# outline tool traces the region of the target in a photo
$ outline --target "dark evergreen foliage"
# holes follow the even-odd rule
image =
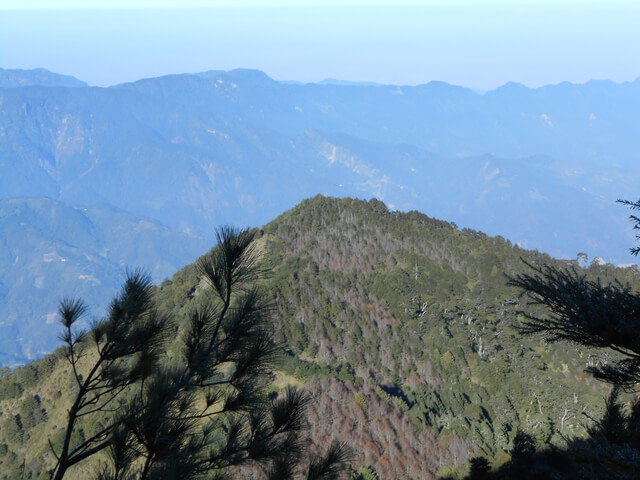
[[[483,457],[472,457],[469,462],[470,466],[470,470],[468,478],[471,480],[483,480],[489,478],[490,465],[487,459]]]
[[[121,292],[112,302],[106,319],[95,324],[90,333],[74,330],[75,325],[86,311],[86,307],[81,300],[64,299],[60,304],[59,315],[64,328],[61,338],[66,346],[65,355],[73,371],[73,377],[77,386],[77,393],[68,412],[68,419],[61,448],[51,447],[58,463],[51,473],[51,479],[61,480],[69,468],[109,446],[113,433],[123,425],[127,418],[121,415],[113,416],[91,434],[78,436],[78,425],[82,417],[111,412],[119,406],[114,402],[130,387],[137,384],[141,385],[154,372],[167,331],[166,322],[152,307],[149,277],[139,271],[133,271],[127,277]],[[89,366],[83,365],[83,358],[88,355],[87,348],[95,348],[96,360]]]
[[[309,399],[302,393],[290,388],[270,402],[264,389],[270,379],[277,348],[265,326],[270,307],[254,284],[262,273],[255,248],[253,232],[224,226],[218,232],[218,245],[196,264],[207,285],[202,287],[201,300],[191,308],[179,341],[181,348],[175,355],[159,361],[159,352],[166,347],[167,332],[175,328],[171,319],[158,314],[151,303],[148,277],[137,271],[129,275],[122,292],[112,303],[108,319],[95,325],[90,334],[74,332],[73,326],[85,311],[84,303],[74,300],[63,300],[60,311],[69,361],[78,384],[78,392],[71,410],[62,448],[55,452],[59,462],[50,477],[61,480],[69,467],[102,450],[108,449],[108,460],[103,461],[97,477],[102,480],[228,478],[229,468],[249,464],[266,465],[269,478],[297,479],[306,470],[305,479],[339,478],[346,469],[350,450],[343,444],[333,444],[324,456],[307,458],[307,446],[303,431],[306,426],[304,411]],[[96,433],[73,440],[81,416],[105,414]],[[97,360],[88,367],[80,361],[86,354],[84,342],[90,338],[98,351]]]
[[[640,210],[640,200],[633,202],[626,200],[618,200],[618,202],[626,206],[635,211]],[[636,215],[633,214],[628,217],[632,221],[634,230],[640,230],[640,218]],[[640,251],[640,247],[633,247],[629,249],[632,254],[637,256]],[[636,239],[640,241],[640,235],[636,235]]]
[[[605,285],[599,280],[591,280],[574,269],[562,269],[549,265],[537,266],[529,264],[533,272],[519,275],[510,280],[510,285],[520,288],[532,304],[546,306],[547,315],[540,316],[527,312],[523,312],[528,319],[519,330],[525,334],[543,334],[549,341],[568,340],[588,347],[607,348],[621,354],[622,358],[605,365],[592,367],[588,370],[596,377],[613,384],[633,387],[640,382],[640,339],[638,323],[640,316],[640,297],[630,286],[616,282]]]
[[[501,479],[518,479],[525,480],[550,479],[559,480],[610,479],[629,480],[638,478],[638,473],[640,466],[640,424],[637,419],[640,409],[640,400],[634,401],[628,411],[619,401],[619,390],[614,388],[606,401],[606,410],[602,418],[594,421],[587,437],[583,438],[578,437],[569,439],[563,448],[548,446],[535,451],[529,441],[514,442],[514,446],[512,459],[501,467],[487,473],[483,478],[496,480]],[[472,475],[473,471],[465,478],[471,480],[478,478]],[[517,450],[521,452],[526,450],[526,455],[517,454]]]
[[[524,432],[520,431],[514,436],[513,447],[511,453],[512,458],[516,460],[521,460],[529,458],[533,455],[536,449],[534,440],[532,436]]]
[[[521,289],[523,295],[528,297],[531,304],[544,306],[546,313],[541,315],[523,312],[527,319],[518,330],[525,334],[542,334],[551,342],[565,340],[584,346],[610,350],[617,354],[617,358],[589,368],[595,377],[614,385],[605,403],[605,412],[599,420],[589,417],[593,422],[587,437],[566,439],[566,448],[547,447],[537,452],[532,438],[520,432],[515,436],[511,461],[491,474],[490,478],[561,478],[565,479],[604,478],[630,479],[637,478],[640,465],[640,400],[637,396],[626,413],[620,398],[621,389],[633,391],[640,385],[640,294],[629,286],[618,282],[602,283],[600,279],[592,280],[577,272],[575,268],[563,269],[550,265],[527,264],[532,271],[511,277],[508,284]],[[640,202],[619,201],[635,210],[640,209]],[[640,218],[631,214],[635,229],[640,229]],[[630,253],[638,255],[640,248],[632,248]]]

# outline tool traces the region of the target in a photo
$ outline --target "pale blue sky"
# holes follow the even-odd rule
[[[0,68],[44,68],[78,77],[92,84],[102,86],[158,75],[216,69],[259,68],[277,80],[318,81],[326,77],[397,84],[418,84],[437,80],[486,90],[511,81],[537,86],[566,80],[581,83],[593,78],[626,81],[640,77],[640,65],[637,59],[640,48],[640,2],[588,0],[484,0],[406,0],[392,3],[387,0],[327,0],[323,1],[265,0],[49,0],[0,0]]]

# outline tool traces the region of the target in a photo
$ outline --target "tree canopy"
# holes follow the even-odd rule
[[[608,350],[617,356],[587,368],[595,377],[614,386],[606,401],[604,415],[599,419],[590,418],[592,424],[585,438],[566,438],[565,448],[547,445],[536,452],[530,437],[526,434],[521,435],[519,444],[515,440],[510,462],[493,472],[488,472],[485,463],[477,459],[472,462],[468,479],[485,478],[565,478],[569,479],[596,478],[615,478],[624,479],[637,478],[640,454],[640,399],[636,396],[626,410],[620,398],[621,389],[635,391],[640,384],[640,293],[629,285],[616,281],[605,283],[598,278],[593,279],[575,268],[560,268],[553,265],[525,262],[531,271],[510,277],[509,284],[520,289],[523,296],[527,297],[531,306],[544,308],[537,314],[535,309],[522,312],[526,319],[518,329],[525,335],[541,334],[550,342],[567,341],[583,346]],[[618,201],[635,210],[640,209],[640,202]],[[630,215],[635,230],[640,229],[640,217]],[[526,455],[522,454],[523,438],[527,441]],[[636,247],[630,249],[633,255],[640,253],[640,248]]]
[[[95,477],[103,480],[228,478],[231,468],[252,465],[267,479],[338,479],[345,473],[350,451],[343,443],[334,442],[324,455],[309,456],[305,435],[305,408],[310,398],[303,392],[290,387],[270,401],[265,390],[273,370],[277,349],[265,321],[272,310],[256,284],[262,273],[252,231],[225,227],[218,229],[218,245],[199,260],[197,266],[203,280],[199,299],[180,328],[174,319],[159,314],[151,301],[149,277],[139,271],[129,273],[120,294],[112,301],[106,318],[94,324],[89,332],[76,331],[75,326],[86,310],[82,301],[66,299],[61,302],[60,311],[66,358],[71,366],[77,387],[75,397],[69,411],[62,446],[51,447],[57,461],[50,478],[61,480],[70,468],[99,452],[106,452]],[[179,331],[179,350],[168,350],[166,341]]]

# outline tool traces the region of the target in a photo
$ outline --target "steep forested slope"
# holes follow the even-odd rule
[[[382,478],[429,478],[463,468],[470,455],[483,454],[499,463],[506,460],[517,429],[531,433],[540,444],[559,441],[560,436],[582,435],[585,430],[583,411],[596,418],[604,406],[605,388],[583,373],[584,366],[601,360],[586,349],[547,344],[539,339],[522,337],[516,331],[523,310],[532,308],[521,303],[517,292],[506,286],[506,277],[527,268],[522,261],[580,268],[575,262],[558,262],[543,254],[514,247],[505,239],[458,227],[416,212],[390,212],[382,202],[316,197],[299,205],[264,227],[258,240],[270,275],[263,283],[274,303],[273,329],[285,352],[273,389],[292,383],[304,386],[314,396],[309,413],[313,442],[322,448],[335,437],[350,442],[356,453],[354,466],[368,466]],[[13,471],[36,476],[51,460],[46,441],[47,435],[56,435],[71,388],[63,358],[52,356],[12,372],[5,370],[0,381],[0,458],[7,479]],[[161,308],[179,324],[203,287],[194,266],[188,266],[156,289],[156,300]],[[614,278],[637,285],[637,268],[620,269],[594,263],[586,272],[606,282]]]
[[[349,377],[386,393],[416,420],[437,430],[442,441],[455,435],[489,456],[501,456],[519,427],[531,432],[542,442],[553,438],[554,426],[564,435],[583,432],[580,410],[602,405],[602,387],[584,376],[581,368],[598,360],[584,350],[552,345],[518,335],[514,329],[522,319],[518,312],[529,307],[520,303],[518,292],[506,286],[506,277],[526,268],[522,260],[540,264],[554,261],[546,255],[513,247],[508,241],[439,221],[415,212],[403,214],[388,211],[382,203],[318,198],[304,203],[264,228],[269,261],[275,266],[270,286],[279,309],[275,325],[293,354],[340,376]],[[589,272],[607,282],[614,276],[636,282],[637,269],[619,270],[594,264]],[[290,368],[300,375],[312,367],[295,359]]]

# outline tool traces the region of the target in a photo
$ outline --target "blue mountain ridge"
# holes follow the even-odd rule
[[[120,285],[127,267],[139,267],[150,273],[156,283],[171,275],[179,268],[207,250],[211,243],[207,240],[175,232],[148,219],[135,216],[107,205],[96,205],[85,207],[72,207],[62,202],[42,197],[0,200],[0,329],[0,363],[12,365],[30,360],[50,351],[57,345],[58,326],[56,316],[58,303],[64,297],[84,298],[91,310],[86,320],[100,315]]]
[[[15,88],[29,86],[66,87],[82,87],[87,86],[87,83],[69,75],[63,75],[41,68],[27,70],[19,69],[4,69],[0,68],[0,88]]]
[[[511,83],[481,95],[469,89],[437,82],[416,86],[309,84],[278,82],[257,70],[171,75],[103,88],[85,86],[0,88],[0,198],[4,200],[1,233],[0,310],[5,309],[0,363],[17,363],[52,348],[54,325],[47,323],[59,297],[75,290],[97,307],[114,292],[125,266],[148,266],[158,281],[212,245],[215,226],[226,223],[244,226],[262,225],[306,198],[319,194],[382,199],[393,209],[416,210],[565,258],[584,252],[617,263],[628,263],[633,236],[617,198],[635,198],[640,178],[640,81],[621,83],[594,81],[581,85],[567,83],[534,89]],[[39,325],[43,336],[24,336]],[[64,278],[49,291],[49,278]],[[41,301],[46,284],[50,303]],[[72,231],[73,237],[57,236]]]

